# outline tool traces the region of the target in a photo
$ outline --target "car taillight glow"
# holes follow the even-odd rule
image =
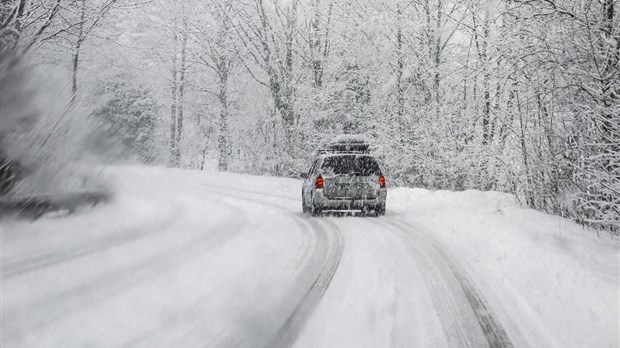
[[[315,182],[315,188],[323,188],[324,184],[324,180],[323,180],[322,176],[319,175],[316,179]]]
[[[379,178],[379,180],[380,188],[384,188],[386,187],[386,183],[385,178],[382,174]]]

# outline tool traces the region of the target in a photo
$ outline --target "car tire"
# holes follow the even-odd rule
[[[386,210],[385,205],[381,205],[375,211],[377,216],[384,216],[386,212]]]
[[[321,215],[321,210],[315,206],[313,199],[311,202],[310,211],[311,215],[315,217]]]
[[[371,211],[373,210],[366,206],[363,206],[359,214],[360,216],[365,217],[363,216],[368,216]]]
[[[315,217],[320,216],[321,214],[321,210],[317,208],[314,206],[312,206],[311,211],[311,215]]]
[[[309,212],[309,208],[307,206],[305,202],[305,197],[302,190],[302,213],[307,213]]]

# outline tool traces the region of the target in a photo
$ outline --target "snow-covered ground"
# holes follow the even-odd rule
[[[388,194],[388,211],[385,217],[310,217],[301,213],[299,180],[159,168],[123,167],[109,169],[119,192],[111,203],[65,216],[47,216],[33,222],[2,219],[2,347],[237,347],[274,346],[323,347],[482,347],[619,347],[620,325],[619,242],[581,228],[571,221],[521,207],[512,196],[493,192],[431,192],[419,189],[391,189]]]

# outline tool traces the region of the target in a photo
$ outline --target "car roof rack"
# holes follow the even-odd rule
[[[370,154],[370,144],[367,143],[364,137],[359,135],[344,134],[336,137],[326,144],[321,148],[317,150],[317,155],[330,154]]]

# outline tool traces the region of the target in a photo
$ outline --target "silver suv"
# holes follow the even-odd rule
[[[340,136],[335,139],[323,149],[319,150],[318,155],[307,173],[302,173],[301,177],[305,178],[302,188],[302,208],[304,213],[309,212],[314,216],[329,211],[360,211],[364,214],[372,211],[377,215],[384,215],[385,211],[387,192],[385,179],[375,158],[369,154],[368,145],[362,140],[349,136]]]

